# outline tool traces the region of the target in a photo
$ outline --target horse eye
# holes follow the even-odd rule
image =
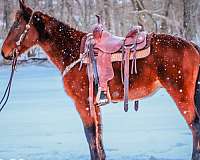
[[[16,20],[13,25],[14,28],[18,29],[19,27],[19,22],[20,21]]]

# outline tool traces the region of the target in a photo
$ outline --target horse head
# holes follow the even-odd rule
[[[39,38],[39,34],[34,24],[35,22],[36,24],[36,16],[32,16],[33,13],[34,14],[32,9],[26,6],[24,0],[19,0],[19,4],[20,8],[16,13],[15,18],[15,20],[3,44],[1,53],[4,58],[7,59],[11,60],[12,58],[12,54],[15,48],[18,52],[18,54],[17,56],[21,55],[23,53],[36,44],[37,44],[38,38]],[[20,45],[17,44],[22,36],[22,34],[24,34],[24,38],[21,42]],[[28,24],[29,22],[29,25],[28,32],[25,33]],[[30,21],[31,17],[35,17],[31,19]],[[38,21],[39,23],[39,18]]]

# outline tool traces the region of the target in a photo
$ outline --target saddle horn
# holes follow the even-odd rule
[[[101,16],[100,15],[96,15],[98,24],[101,24]]]
[[[22,9],[26,8],[25,4],[25,0],[19,0],[19,5],[21,9]]]
[[[21,4],[25,4],[25,0],[19,0],[20,5]]]

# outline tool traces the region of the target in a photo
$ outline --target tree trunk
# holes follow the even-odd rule
[[[53,10],[54,12],[53,5],[53,0],[48,0],[44,3],[46,3],[46,7],[48,10],[48,11],[52,16],[53,14]]]
[[[3,12],[3,29],[5,33],[6,34],[10,27],[11,23],[11,17],[10,19],[11,11],[11,0],[3,0],[4,11]]]
[[[109,0],[104,0],[104,8],[105,20],[105,24],[106,28],[110,31],[112,30],[112,9],[111,5],[112,7],[112,2]]]
[[[191,40],[192,40],[196,41],[197,27],[195,19],[196,19],[196,14],[198,7],[199,0],[183,0],[184,6],[184,26],[185,34],[184,34],[186,39],[190,41]]]
[[[170,7],[172,4],[172,0],[165,0],[163,8],[163,12],[162,10],[164,16],[167,17],[169,16],[169,11]],[[160,28],[160,32],[163,33],[168,33],[169,27],[169,26],[166,19],[163,19],[161,22]]]
[[[114,32],[116,35],[121,35],[120,26],[120,21],[122,20],[122,16],[121,11],[118,7],[119,7],[119,5],[118,1],[113,1],[113,20],[114,28],[113,26]]]

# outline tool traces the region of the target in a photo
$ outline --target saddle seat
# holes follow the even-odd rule
[[[103,31],[100,39],[98,40],[95,39],[95,44],[94,48],[97,49],[98,49],[104,52],[108,53],[112,53],[116,52],[120,50],[124,42],[124,37],[115,36],[110,33],[107,31]]]
[[[107,31],[102,31],[101,36],[100,38],[95,38],[94,36],[95,44],[94,49],[98,49],[106,53],[113,53],[117,52],[122,49],[123,45],[128,46],[130,46],[134,44],[136,38],[136,50],[141,50],[145,48],[147,44],[147,33],[145,32],[138,32],[138,26],[132,28],[124,39],[124,37],[115,36],[110,33]]]

